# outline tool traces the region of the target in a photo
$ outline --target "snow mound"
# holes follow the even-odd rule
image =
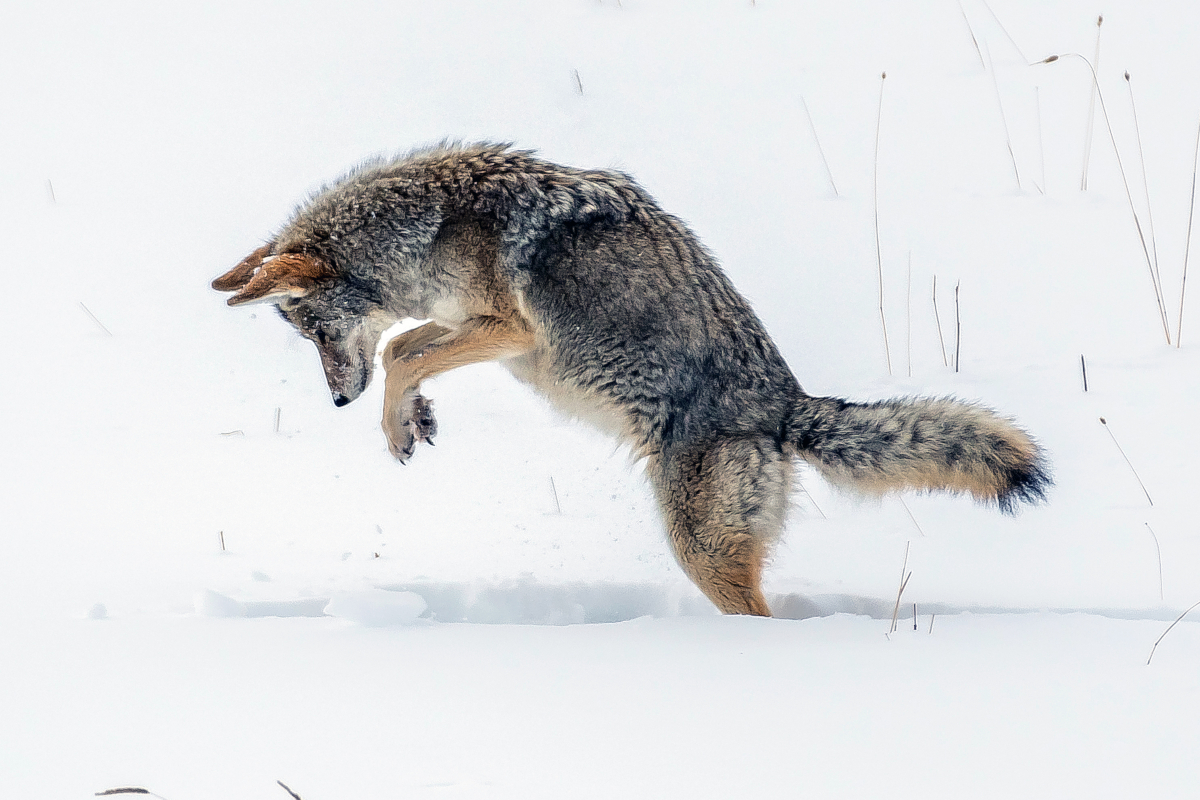
[[[355,592],[346,592],[334,596],[324,608],[324,614],[353,621],[369,627],[379,627],[411,624],[426,611],[427,606],[425,600],[418,594],[408,591],[393,591],[374,589]]]

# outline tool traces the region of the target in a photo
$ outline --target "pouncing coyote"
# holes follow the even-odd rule
[[[678,561],[688,576],[723,613],[770,615],[760,585],[763,563],[784,522],[795,456],[804,459],[835,484],[877,494],[909,489],[963,492],[1010,513],[1019,501],[1040,502],[1051,480],[1040,448],[1025,432],[986,408],[947,399],[904,399],[862,404],[805,394],[756,315],[694,234],[626,174],[559,166],[503,144],[443,144],[398,158],[366,163],[304,202],[278,234],[211,285],[233,293],[229,305],[267,301],[317,347],[335,406],[354,401],[368,385],[381,332],[402,319],[432,320],[391,340],[381,352],[387,375],[382,424],[391,453],[403,462],[437,433],[431,405],[419,392],[423,380],[468,364],[496,360],[566,413],[598,424],[643,457]]]

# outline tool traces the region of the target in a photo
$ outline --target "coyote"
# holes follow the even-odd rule
[[[805,394],[747,301],[736,291],[711,254],[681,220],[668,214],[628,174],[555,165],[505,144],[445,144],[363,164],[301,204],[279,233],[211,285],[233,293],[229,305],[268,301],[317,348],[335,406],[358,398],[370,382],[382,331],[402,319],[431,320],[389,341],[381,352],[386,379],[382,426],[392,455],[404,462],[437,433],[431,403],[420,394],[421,381],[468,364],[496,360],[562,411],[596,424],[625,443],[646,466],[677,560],[690,579],[724,613],[770,615],[760,584],[764,561],[784,524],[795,457],[803,458],[833,483],[876,494],[909,489],[964,492],[1011,513],[1017,503],[1042,501],[1051,479],[1041,449],[1027,433],[987,408],[948,399],[902,399],[862,404]]]

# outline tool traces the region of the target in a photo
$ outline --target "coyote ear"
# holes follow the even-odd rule
[[[259,268],[227,303],[232,306],[255,302],[272,301],[278,298],[303,296],[313,289],[320,281],[335,277],[335,273],[326,262],[313,256],[293,253],[264,259]]]
[[[244,287],[250,280],[270,252],[272,244],[268,243],[256,249],[235,266],[232,270],[212,281],[212,288],[221,291],[237,291]]]

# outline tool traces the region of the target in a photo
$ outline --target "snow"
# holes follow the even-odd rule
[[[1126,188],[1157,260],[1172,343],[1177,332],[1200,106],[1200,5],[1007,0],[920,3],[614,0],[296,5],[247,1],[180,6],[50,2],[7,8],[0,29],[0,195],[6,289],[0,525],[0,795],[72,799],[136,785],[172,800],[285,798],[279,779],[306,800],[327,798],[792,797],[1193,797],[1200,732],[1200,610],[1157,638],[1200,594],[1194,461],[1200,434],[1189,407],[1200,391],[1200,327],[1191,297],[1182,320],[1183,347],[1168,346]],[[313,350],[266,307],[229,309],[207,283],[261,243],[301,198],[361,159],[447,138],[510,140],[563,163],[626,169],[701,236],[754,305],[808,392],[866,399],[908,394],[961,396],[1013,415],[1049,448],[1057,482],[1048,504],[1010,519],[946,496],[860,501],[807,476],[765,582],[777,619],[720,618],[674,566],[640,468],[603,436],[557,416],[493,364],[453,372],[425,385],[438,410],[439,440],[403,467],[391,460],[377,423],[383,387],[334,410]],[[1091,73],[1074,52],[1093,58],[1101,12],[1099,82],[1126,174],[1123,178],[1098,105],[1085,191],[1080,191]],[[944,365],[931,293],[935,275],[943,342],[955,352],[955,287],[961,324],[959,371]],[[880,325],[875,200],[892,371],[888,372]],[[902,567],[912,575],[896,608]]]

